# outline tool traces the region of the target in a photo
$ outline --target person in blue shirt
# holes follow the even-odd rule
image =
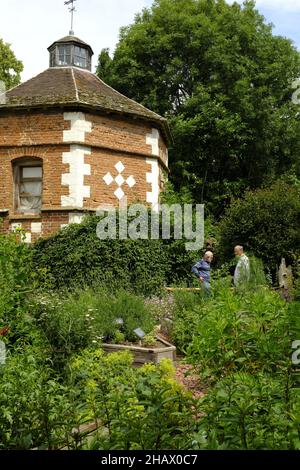
[[[201,284],[202,284],[204,291],[206,295],[210,295],[211,286],[210,284],[211,278],[210,273],[211,267],[211,263],[213,260],[214,255],[211,251],[207,251],[204,255],[202,260],[198,261],[192,268],[192,271],[196,276]]]

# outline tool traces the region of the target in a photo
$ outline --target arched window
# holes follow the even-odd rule
[[[26,214],[36,214],[41,211],[42,203],[43,173],[42,161],[38,159],[24,159],[16,160],[13,164],[14,180],[14,195],[15,211]]]

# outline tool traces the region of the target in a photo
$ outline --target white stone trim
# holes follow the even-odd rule
[[[132,175],[128,177],[126,181],[126,183],[131,189],[136,183],[136,182],[133,176]]]
[[[64,120],[71,121],[71,129],[63,131],[63,142],[74,142],[85,143],[85,134],[92,132],[92,122],[85,120],[85,114],[81,112],[65,112],[64,115]]]
[[[158,130],[154,128],[152,128],[152,133],[146,135],[146,144],[151,146],[152,148],[152,155],[157,156],[159,156],[159,140],[160,134]]]
[[[22,229],[22,223],[11,223],[10,225],[10,229],[12,232],[16,232],[18,230]]]
[[[84,214],[82,213],[69,213],[69,224],[78,224],[82,223],[82,222],[84,218]]]
[[[119,200],[123,199],[123,198],[125,195],[124,191],[120,188],[122,187],[118,187],[118,188],[114,193],[114,194],[117,198]]]
[[[25,233],[25,237],[22,241],[26,244],[31,244],[32,240],[32,234],[30,232],[26,232],[28,233]]]
[[[115,197],[120,201],[124,198],[125,194],[125,193],[122,188],[124,186],[125,182],[129,188],[131,188],[136,185],[136,181],[132,174],[125,180],[122,174],[126,168],[120,160],[115,166],[114,164],[114,166],[118,173],[118,175],[114,178],[109,171],[103,178],[104,181],[107,186],[110,186],[114,181],[118,187],[114,193]]]
[[[115,167],[119,174],[121,174],[125,169],[125,167],[121,161],[119,161],[115,166]]]
[[[85,155],[91,155],[91,148],[78,145],[71,145],[70,152],[63,153],[63,164],[69,164],[70,169],[69,173],[62,174],[61,184],[64,186],[69,186],[69,196],[61,196],[61,203],[62,207],[77,207],[82,208],[83,206],[84,198],[90,198],[90,186],[84,185],[84,176],[91,176],[91,167],[89,164],[85,164]]]
[[[40,222],[32,222],[31,225],[31,233],[40,234],[42,231],[42,223]]]
[[[152,209],[154,210],[158,210],[159,196],[159,167],[158,160],[156,159],[146,159],[146,163],[151,166],[151,172],[146,172],[146,177],[147,183],[152,185],[152,190],[146,193],[146,199],[147,203],[151,203],[152,205]]]

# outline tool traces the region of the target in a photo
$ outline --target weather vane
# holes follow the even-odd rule
[[[65,5],[69,5],[69,7],[68,7],[71,14],[71,26],[70,35],[74,35],[73,27],[74,13],[76,10],[74,3],[74,2],[78,0],[69,0],[64,2]]]

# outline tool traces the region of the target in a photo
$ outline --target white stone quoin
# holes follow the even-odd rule
[[[147,192],[146,197],[146,199],[147,203],[151,203],[152,205],[152,209],[158,211],[159,195],[159,167],[158,160],[156,159],[146,159],[146,163],[151,166],[151,172],[147,172],[146,175],[146,179],[147,183],[151,184],[152,188],[151,192]]]
[[[63,163],[69,165],[69,173],[63,174],[62,177],[62,186],[69,186],[69,196],[61,196],[61,203],[62,207],[67,207],[82,208],[83,206],[84,198],[90,198],[90,186],[84,185],[84,176],[90,176],[91,172],[91,167],[89,164],[85,164],[85,155],[91,155],[91,148],[78,145],[71,145],[70,152],[63,153]]]
[[[22,229],[22,223],[11,223],[10,228],[12,232],[14,232],[18,230],[18,229]]]
[[[154,128],[153,128],[151,134],[147,134],[146,139],[146,143],[147,145],[151,145],[152,149],[152,155],[157,156],[159,156],[159,137],[160,135],[158,130]]]
[[[84,113],[80,112],[69,112],[64,114],[64,119],[70,121],[71,121],[71,129],[63,131],[63,142],[74,142],[85,143],[85,134],[92,132],[92,124],[90,121],[86,121]]]
[[[69,213],[69,223],[72,224],[78,224],[82,223],[84,216],[84,214],[82,213]]]
[[[42,231],[42,224],[41,222],[37,222],[35,223],[31,223],[31,233],[40,234]]]
[[[26,244],[30,244],[32,241],[32,236],[30,232],[26,233],[25,232],[25,237],[23,241]]]

